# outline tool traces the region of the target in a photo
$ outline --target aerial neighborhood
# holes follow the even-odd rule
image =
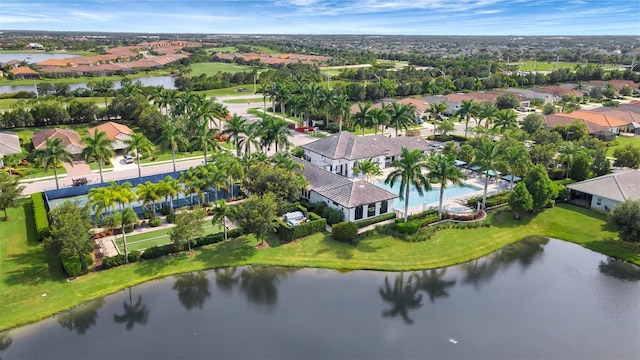
[[[0,196],[0,288],[6,296],[0,307],[0,331],[38,321],[76,305],[129,288],[124,307],[133,309],[132,286],[171,275],[247,265],[397,271],[395,287],[385,278],[382,299],[412,290],[415,303],[445,295],[430,296],[417,274],[405,277],[404,272],[419,270],[443,275],[445,267],[460,264],[478,260],[546,237],[575,243],[631,267],[640,264],[640,72],[637,38],[617,36],[614,48],[606,39],[534,37],[529,39],[484,37],[471,41],[464,37],[365,37],[162,35],[4,32],[0,46]],[[414,322],[407,312],[387,311],[383,317],[400,316],[407,325]]]

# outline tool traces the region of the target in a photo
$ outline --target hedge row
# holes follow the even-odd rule
[[[416,214],[409,215],[408,217],[408,221],[419,220],[423,219],[432,215],[437,214],[437,209],[433,208],[431,208]],[[404,222],[404,218],[396,218],[395,221],[396,225],[398,223],[402,223]]]
[[[488,196],[486,200],[485,207],[491,207],[508,203],[509,201],[510,192],[506,190],[505,191],[501,191]],[[467,202],[467,206],[473,209],[477,208],[477,203],[482,201],[482,196],[470,198]]]
[[[31,195],[33,207],[35,223],[38,239],[41,240],[48,235],[49,227],[49,221],[47,212],[43,196],[43,193],[35,193]]]
[[[103,260],[102,267],[103,269],[107,269],[119,266],[125,264],[125,255],[121,254],[109,257],[105,257]],[[137,251],[134,251],[128,254],[129,262],[134,262],[138,261],[141,257],[141,252]]]
[[[63,267],[65,271],[69,277],[74,277],[80,275],[82,272],[82,265],[80,260],[78,256],[68,256],[70,257],[65,257],[61,259]]]
[[[332,236],[335,240],[345,242],[351,242],[357,239],[358,231],[358,227],[356,223],[350,222],[341,222],[332,226]]]
[[[356,222],[356,225],[360,228],[361,228],[374,224],[388,220],[394,219],[396,218],[396,214],[395,212],[391,212],[386,214],[380,215],[376,217],[370,218]]]
[[[280,238],[286,241],[292,241],[315,233],[320,232],[325,230],[327,222],[327,220],[323,218],[318,219],[292,226],[287,225],[282,222],[280,222],[279,226],[276,231]],[[309,213],[309,218],[311,219],[313,213]]]

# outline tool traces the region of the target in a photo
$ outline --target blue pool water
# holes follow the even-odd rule
[[[409,207],[421,205],[425,202],[428,203],[435,203],[439,201],[440,190],[439,186],[432,189],[432,190],[424,192],[424,196],[421,197],[413,186],[410,187],[409,203]],[[477,191],[481,190],[480,188],[468,185],[464,185],[460,186],[450,186],[444,189],[444,199],[446,199],[468,194]],[[396,182],[393,187],[383,182],[375,184],[378,186],[395,194],[399,194],[400,182]],[[404,202],[397,199],[394,202],[394,207],[398,209],[404,209]]]

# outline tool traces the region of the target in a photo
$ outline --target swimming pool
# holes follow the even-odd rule
[[[409,207],[421,205],[425,202],[428,203],[434,203],[439,202],[440,189],[439,184],[436,188],[435,186],[429,191],[425,191],[424,196],[420,197],[414,186],[410,186]],[[444,189],[444,199],[446,199],[468,194],[474,192],[481,190],[481,188],[469,185],[463,185],[459,186],[450,186]],[[400,183],[398,180],[392,188],[389,184],[382,182],[377,183],[376,185],[395,194],[399,194]],[[394,207],[398,209],[404,209],[404,201],[400,201],[399,198],[394,201]]]

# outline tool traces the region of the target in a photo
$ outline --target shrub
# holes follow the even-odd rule
[[[157,227],[161,225],[162,223],[162,219],[158,218],[153,218],[148,221],[149,228],[150,227]]]
[[[160,210],[161,215],[165,216],[170,214],[171,212],[171,208],[168,206],[162,206],[162,208]]]
[[[406,223],[400,223],[396,224],[396,228],[400,233],[409,234],[415,234],[418,230],[420,227],[420,223],[417,221],[410,221]]]
[[[327,222],[323,217],[319,219],[299,224],[295,226],[289,226],[281,222],[276,232],[283,240],[288,241],[292,241],[309,235],[315,233],[320,232],[325,230]]]
[[[415,220],[419,220],[427,217],[434,214],[437,214],[437,209],[433,208],[431,208],[417,214],[413,214],[408,216],[408,220],[410,221]],[[402,223],[404,222],[404,218],[396,218],[395,221],[396,225],[398,223]]]
[[[43,193],[35,193],[31,195],[33,207],[34,215],[36,230],[40,242],[44,237],[48,236],[49,228],[49,221],[43,197]]]
[[[336,224],[343,221],[344,219],[344,214],[342,211],[328,207],[325,207],[322,212],[322,218],[323,216],[326,220],[327,218],[327,223],[331,225]]]
[[[506,190],[502,191],[487,196],[486,207],[491,207],[508,203],[509,200],[510,192]],[[467,206],[473,209],[477,208],[476,207],[478,202],[482,202],[482,196],[470,198],[467,202]]]
[[[62,260],[62,264],[65,271],[69,277],[79,276],[82,272],[82,265],[78,256],[69,256],[69,257],[65,257],[60,260]]]
[[[332,226],[332,236],[335,240],[344,242],[357,240],[358,232],[358,225],[352,222],[341,222]]]
[[[385,214],[375,217],[366,219],[355,223],[358,227],[358,228],[362,228],[370,225],[388,220],[396,218],[396,213],[393,212]]]
[[[119,254],[114,256],[106,257],[103,259],[102,268],[104,269],[108,269],[123,265],[125,262],[125,256],[121,254]]]
[[[196,242],[195,247],[218,243],[224,240],[224,233],[216,233],[214,234],[210,234],[203,237],[197,239]],[[243,235],[244,233],[243,229],[239,228],[228,230],[227,234],[228,238],[235,238]]]
[[[131,262],[136,262],[140,259],[141,255],[141,252],[136,250],[131,252],[128,255],[128,261]]]
[[[175,222],[176,214],[172,213],[166,216],[166,219],[168,223],[173,223]]]
[[[176,247],[172,244],[165,245],[159,246],[154,246],[147,249],[141,254],[141,259],[150,259],[159,257],[164,256],[177,251]]]
[[[297,211],[301,211],[302,212],[306,215],[308,211],[307,209],[298,202],[294,203],[291,203],[285,204],[280,207],[277,212],[277,215],[280,216],[286,213]]]
[[[153,211],[151,210],[145,210],[142,215],[143,217],[143,219],[153,219],[155,216]]]

